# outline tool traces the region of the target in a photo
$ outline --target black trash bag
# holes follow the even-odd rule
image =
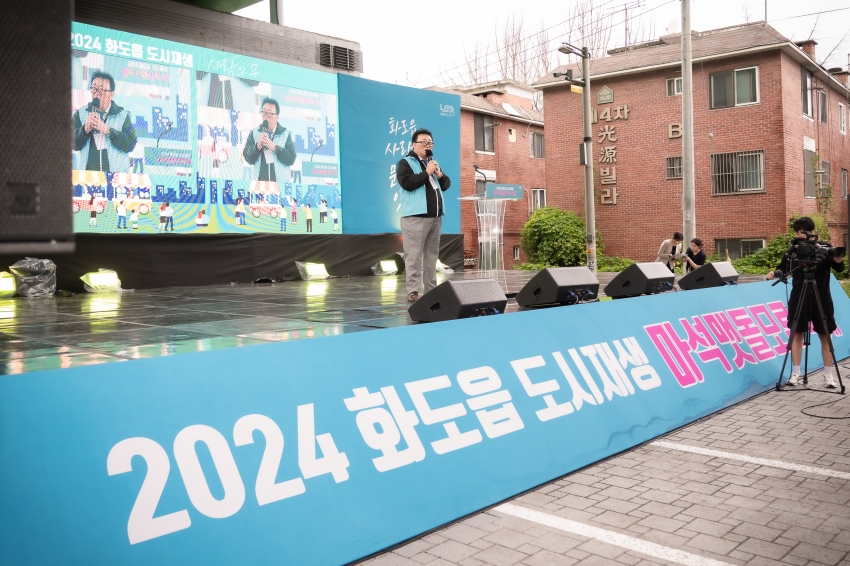
[[[25,258],[9,267],[9,271],[15,278],[17,285],[17,294],[26,297],[37,297],[54,295],[56,288],[56,266],[51,260],[30,258]]]

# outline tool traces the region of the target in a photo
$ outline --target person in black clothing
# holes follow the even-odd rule
[[[443,201],[442,192],[450,188],[450,179],[440,168],[438,163],[433,159],[431,149],[434,145],[432,133],[425,129],[419,129],[412,134],[412,149],[404,158],[399,161],[396,168],[397,180],[402,189],[401,196],[401,225],[404,251],[406,286],[409,301],[414,303],[419,297],[419,289],[424,280],[424,290],[425,294],[436,286],[436,267],[439,249],[441,224],[443,213]]]
[[[807,297],[795,329],[791,328],[792,320],[801,299],[804,277],[802,266],[784,257],[777,269],[788,275],[793,275],[792,289],[788,303],[788,328],[794,332],[791,350],[792,372],[788,385],[795,386],[801,381],[800,369],[803,337],[810,322],[811,322],[820,339],[824,370],[823,376],[825,388],[836,388],[833,373],[833,359],[829,350],[828,335],[835,331],[837,326],[834,317],[834,307],[830,290],[830,268],[841,273],[844,269],[843,256],[827,257],[816,266],[815,276],[816,288],[820,298],[827,324],[825,329],[819,314],[814,296]],[[793,222],[795,243],[806,239],[808,233],[814,232],[815,226],[810,217],[800,217]],[[767,276],[768,280],[774,279],[777,275],[771,271]]]
[[[706,258],[706,253],[702,250],[703,244],[702,240],[698,238],[693,238],[691,241],[683,259],[685,273],[695,270],[705,264]]]

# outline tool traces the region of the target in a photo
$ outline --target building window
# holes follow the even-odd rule
[[[546,206],[546,193],[545,189],[532,189],[531,195],[532,197],[532,211],[535,211]]]
[[[839,103],[839,112],[838,116],[839,120],[839,129],[840,133],[846,135],[847,123],[847,110],[844,104]]]
[[[670,157],[666,158],[666,179],[681,179],[683,176],[683,159],[680,155],[679,157]]]
[[[682,78],[671,78],[667,80],[667,96],[671,96],[678,95],[682,93]]]
[[[826,124],[827,122],[827,98],[825,90],[819,90],[818,93],[819,119],[820,122]]]
[[[758,99],[758,71],[756,67],[720,73],[711,75],[711,108],[715,109],[757,103]]]
[[[801,76],[802,80],[801,84],[802,92],[802,108],[803,114],[811,118],[813,117],[812,98],[812,73],[806,68],[801,66]]]
[[[827,188],[830,184],[831,176],[831,166],[829,162],[825,161],[821,161],[821,167],[819,175],[819,185],[821,193],[825,198],[827,192]]]
[[[710,155],[711,169],[712,195],[717,195],[760,192],[765,192],[764,173],[764,151],[737,152]]]
[[[530,153],[531,157],[538,158],[544,158],[544,135],[541,133],[531,132],[529,137],[530,139]]]
[[[514,246],[513,249],[513,259],[516,260],[520,260],[520,246]]]
[[[750,239],[721,239],[715,240],[715,249],[720,256],[725,259],[727,252],[730,259],[733,260],[752,254],[757,250],[763,248],[765,243],[764,239],[758,238],[752,238]]]
[[[480,197],[484,197],[486,192],[486,182],[483,180],[480,179],[476,180],[476,195]]]
[[[491,116],[476,114],[474,118],[475,151],[479,151],[494,152],[493,120]]]
[[[815,198],[817,195],[816,191],[817,189],[815,177],[815,165],[816,155],[814,151],[807,150],[803,149],[804,159],[804,196],[810,198]]]
[[[842,190],[841,195],[843,199],[848,199],[848,170],[842,168],[841,173]]]

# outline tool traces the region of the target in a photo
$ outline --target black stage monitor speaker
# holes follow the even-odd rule
[[[738,274],[730,262],[716,262],[714,263],[708,263],[684,276],[678,283],[681,290],[692,290],[736,284],[738,279]]]
[[[433,322],[444,321],[483,315],[503,313],[507,302],[506,296],[498,283],[492,279],[475,279],[477,280],[446,281],[419,298],[408,310],[410,317],[417,322]]]
[[[70,42],[72,9],[72,0],[40,0],[36,2],[5,0],[0,3],[0,140],[0,254],[73,252],[72,121],[71,63],[72,55]]]
[[[665,264],[658,262],[651,262],[647,263],[637,263],[630,266],[615,277],[604,289],[605,294],[613,299],[664,292],[672,289],[675,277]]]
[[[524,307],[557,304],[566,305],[574,304],[582,300],[596,299],[598,294],[599,282],[592,272],[586,267],[575,267],[549,268],[542,270],[529,281],[516,296],[516,300],[519,305]]]

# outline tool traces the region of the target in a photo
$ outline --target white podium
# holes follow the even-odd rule
[[[507,292],[506,276],[504,271],[503,238],[505,210],[507,202],[521,200],[522,188],[514,185],[497,185],[493,183],[487,183],[487,193],[483,196],[460,197],[460,200],[472,201],[475,203],[478,232],[478,270],[480,278],[492,278],[496,280],[505,292]],[[499,188],[510,187],[513,192],[505,191],[511,196],[487,196],[493,194],[499,195]],[[518,187],[519,196],[516,195]]]

